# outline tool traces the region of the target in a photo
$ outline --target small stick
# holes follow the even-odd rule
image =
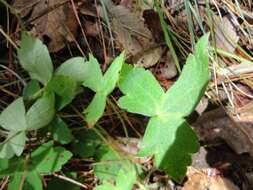
[[[70,178],[66,176],[64,176],[54,173],[53,176],[58,177],[58,178],[69,182],[81,187],[85,189],[87,189],[89,188],[85,185],[81,183]]]

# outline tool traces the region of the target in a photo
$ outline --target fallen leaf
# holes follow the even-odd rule
[[[225,50],[232,53],[235,51],[237,43],[238,43],[239,37],[236,32],[236,30],[235,28],[230,21],[226,16],[221,19],[217,16],[214,16],[214,26],[216,45],[217,47]]]
[[[32,10],[34,6],[40,2],[40,0],[16,0],[13,5],[19,12],[22,18],[23,17],[24,17],[28,15],[31,10]]]
[[[160,72],[162,77],[166,79],[170,79],[174,78],[177,74],[177,71],[176,66],[174,62],[174,60],[170,52],[168,51],[164,59],[165,59],[164,62],[165,62],[164,66],[160,68]]]
[[[143,54],[139,57],[138,58],[135,65],[138,66],[146,68],[148,68],[154,65],[159,61],[162,56],[163,50],[161,47],[157,47],[157,48],[152,49],[148,51],[143,52]]]
[[[136,11],[132,12],[127,8],[121,5],[114,5],[111,0],[105,0],[104,3],[110,16],[111,20],[111,24],[112,30],[116,35],[116,39],[123,47],[127,52],[133,55],[135,55],[140,52],[150,47],[150,42],[152,38],[151,32],[145,27],[141,12]]]
[[[215,169],[210,168],[208,169],[202,170],[198,170],[191,167],[189,167],[187,171],[187,175],[188,179],[181,190],[206,190],[204,189],[213,190],[239,190],[239,188],[232,183],[232,182],[227,179],[222,177],[218,174],[215,173]]]
[[[99,29],[99,25],[96,23],[88,21],[87,20],[84,24],[85,32],[87,36],[94,36],[94,37],[99,35],[99,32],[103,30],[101,29]]]
[[[56,1],[40,0],[41,1],[36,0],[30,1],[27,5],[27,0],[15,0],[14,7],[18,9],[23,17],[26,16],[30,12],[32,13],[27,22],[33,25],[31,32],[34,36],[38,37],[46,42],[50,52],[56,52],[63,48],[66,42],[72,42],[75,35],[77,31],[78,24],[71,6],[71,4],[64,0],[54,0]],[[25,9],[28,4],[29,8]]]
[[[148,10],[144,10],[143,13],[143,17],[148,28],[151,32],[154,39],[157,44],[161,43],[165,41],[163,31],[161,26],[159,17],[158,13],[153,10],[154,9],[150,9]]]
[[[162,48],[156,44],[157,40],[153,40],[152,34],[148,27],[145,25],[142,10],[137,8],[138,5],[134,5],[130,8],[126,7],[124,2],[120,5],[114,5],[111,0],[105,0],[103,2],[105,6],[111,22],[111,29],[115,35],[115,41],[126,51],[127,55],[133,56],[133,62],[137,64],[138,66],[147,68],[152,66],[156,64],[162,56],[163,52]],[[106,19],[106,16],[101,16]],[[160,35],[163,36],[163,34]]]

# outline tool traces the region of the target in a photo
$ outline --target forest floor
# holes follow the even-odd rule
[[[253,184],[253,14],[253,5],[250,0],[212,0],[208,1],[200,0],[170,0],[157,2],[158,10],[151,0],[29,0],[18,0],[8,1],[0,0],[0,110],[4,109],[13,101],[24,94],[22,81],[28,83],[29,76],[18,63],[16,48],[20,46],[21,32],[28,31],[33,36],[40,39],[48,48],[55,68],[65,61],[75,56],[88,57],[90,53],[97,59],[103,72],[107,70],[112,60],[124,50],[126,55],[126,63],[150,70],[164,90],[168,90],[177,80],[180,75],[178,67],[182,68],[188,55],[193,52],[196,43],[203,34],[210,32],[209,43],[212,53],[209,53],[209,67],[210,79],[205,93],[195,110],[187,119],[198,136],[201,147],[198,153],[194,154],[192,165],[188,167],[186,176],[182,182],[175,182],[165,173],[154,168],[152,157],[138,158],[138,163],[142,166],[144,176],[142,182],[146,189],[191,190],[253,190]],[[60,146],[72,151],[74,155],[68,162],[62,171],[43,176],[42,184],[45,189],[59,189],[60,185],[65,189],[93,189],[101,182],[94,172],[94,167],[98,162],[91,152],[95,150],[85,142],[79,143],[77,139],[87,138],[81,131],[88,129],[84,121],[78,115],[93,97],[94,93],[88,89],[84,94],[79,94],[72,102],[59,113],[71,130],[75,140]],[[121,94],[118,90],[114,90],[108,98],[106,108],[102,118],[98,121],[94,128],[100,132],[110,145],[129,155],[135,155],[139,150],[138,144],[142,139],[147,123],[147,117],[127,113],[118,107],[117,102]],[[42,130],[42,137],[30,135],[29,144],[25,149],[26,152],[53,138],[50,136],[44,139]],[[0,189],[8,189],[8,178],[4,177],[0,183]],[[143,189],[136,183],[133,189]],[[159,17],[159,11],[164,17]],[[73,188],[68,183],[75,184]],[[74,177],[72,182],[69,176]]]

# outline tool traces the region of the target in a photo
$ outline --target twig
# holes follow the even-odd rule
[[[85,189],[87,189],[89,188],[85,185],[81,183],[70,178],[66,176],[63,176],[55,173],[52,175],[58,178],[69,182],[76,185],[81,187]]]
[[[82,34],[88,48],[91,54],[93,54],[90,46],[88,42],[88,40],[83,29],[80,19],[78,15],[78,14],[75,4],[73,0],[70,0],[74,14],[80,27],[81,31]]]
[[[16,49],[18,49],[17,45],[16,45],[14,41],[13,43],[13,40],[8,36],[9,35],[5,33],[1,27],[0,28],[0,33],[6,38],[8,42],[10,42],[11,45]]]
[[[0,188],[0,190],[3,190],[7,184],[9,180],[9,176],[8,176],[4,178]]]
[[[24,86],[26,86],[26,81],[21,78],[16,72],[1,64],[0,63],[0,67],[8,71],[12,74],[18,78],[23,85]]]

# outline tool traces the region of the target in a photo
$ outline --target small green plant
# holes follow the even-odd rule
[[[12,190],[21,189],[33,189],[37,190],[42,189],[42,183],[39,175],[46,175],[51,174],[54,172],[60,171],[63,165],[72,157],[72,153],[66,150],[62,147],[53,147],[53,142],[49,141],[48,143],[42,145],[31,153],[28,158],[22,156],[18,158],[6,159],[1,160],[1,164],[0,167],[1,171],[0,173],[0,177],[8,176],[12,177],[8,186],[8,189]],[[24,176],[25,180],[23,181]]]
[[[185,120],[184,118],[192,112],[198,103],[200,99],[204,94],[204,91],[209,79],[208,70],[208,56],[207,51],[208,35],[201,38],[196,46],[196,50],[194,54],[189,55],[181,75],[177,82],[165,93],[162,88],[151,73],[141,68],[136,68],[126,65],[119,84],[119,88],[126,95],[120,98],[119,103],[120,107],[128,110],[129,112],[136,113],[151,117],[149,122],[142,142],[140,148],[139,156],[144,156],[155,155],[155,162],[156,166],[170,175],[177,181],[181,181],[186,172],[186,168],[191,162],[191,154],[197,152],[199,148],[199,145],[197,137]]]
[[[139,180],[140,167],[113,149],[90,130],[86,130],[74,136],[58,112],[71,103],[83,85],[96,93],[91,102],[83,111],[85,121],[91,128],[102,117],[106,104],[106,98],[115,88],[117,84],[124,96],[119,99],[119,106],[130,112],[144,115],[151,118],[149,122],[137,156],[155,156],[155,166],[167,173],[178,182],[183,179],[187,167],[191,162],[191,154],[198,151],[199,146],[197,137],[185,120],[185,117],[191,113],[203,95],[208,81],[208,56],[207,51],[208,35],[203,36],[197,44],[194,54],[189,56],[179,79],[167,92],[163,90],[150,71],[124,64],[124,52],[117,56],[103,76],[98,61],[91,54],[87,61],[81,57],[71,58],[60,65],[55,71],[47,48],[40,40],[33,38],[23,32],[18,55],[19,61],[23,68],[30,74],[31,80],[23,90],[23,96],[11,103],[0,115],[0,125],[5,139],[0,145],[0,177],[11,176],[8,189],[29,189],[42,190],[40,175],[50,174],[61,170],[62,166],[75,154],[83,158],[94,157],[97,162],[107,163],[94,165],[94,172],[101,182],[95,189],[100,190],[130,190],[136,182],[141,187]],[[36,150],[27,149],[23,154],[26,145],[27,136],[37,137],[41,128],[53,134],[50,139],[43,137],[48,143],[40,145]],[[62,145],[71,144],[70,150],[66,150]],[[54,146],[54,141],[59,142],[62,146]]]
[[[89,63],[88,61],[87,64],[89,68],[88,70],[93,71],[88,73],[86,80],[83,81],[83,85],[89,88],[95,92],[96,92],[96,94],[89,106],[84,110],[84,114],[86,114],[85,118],[88,125],[93,126],[103,114],[105,108],[106,100],[107,95],[111,93],[115,87],[117,82],[119,78],[119,74],[124,61],[124,52],[114,60],[111,65],[103,76],[101,70],[97,61],[94,57],[90,55]]]

